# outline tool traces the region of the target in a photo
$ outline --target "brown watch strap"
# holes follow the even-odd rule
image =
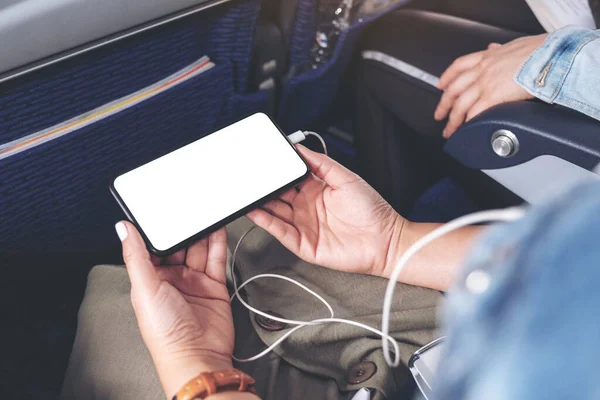
[[[173,400],[186,400],[203,399],[213,394],[230,391],[245,392],[257,394],[253,387],[255,380],[251,377],[238,369],[231,369],[229,370],[220,371],[209,373],[203,373],[186,383],[173,398]]]

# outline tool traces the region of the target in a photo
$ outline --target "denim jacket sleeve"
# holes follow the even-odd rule
[[[534,96],[548,103],[561,105],[583,113],[600,120],[600,30],[591,30],[574,26],[568,26],[554,32],[548,37],[543,46],[536,50],[523,65],[515,77],[515,81]]]

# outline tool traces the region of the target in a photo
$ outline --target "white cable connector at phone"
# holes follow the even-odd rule
[[[309,136],[314,136],[320,141],[323,148],[325,154],[328,154],[327,147],[325,142],[323,138],[318,134],[314,132],[310,131],[301,131],[299,130],[287,136],[288,140],[294,145],[302,142]]]
[[[306,136],[304,132],[300,130],[299,130],[287,136],[288,140],[293,144],[297,144],[300,143],[306,139]]]

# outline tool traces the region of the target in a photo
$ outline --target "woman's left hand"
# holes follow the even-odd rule
[[[225,228],[187,248],[162,260],[149,254],[141,237],[133,225],[127,222],[121,222],[115,227],[123,245],[123,255],[131,282],[131,299],[143,339],[152,357],[166,394],[170,398],[188,381],[201,373],[232,368],[232,357],[234,342],[234,330],[225,272],[227,253]]]
[[[443,120],[448,116],[448,123],[443,132],[443,137],[448,138],[465,122],[487,109],[499,104],[514,101],[533,99],[532,95],[516,83],[513,79],[521,66],[531,55],[534,51],[544,43],[547,34],[520,38],[503,45],[495,43],[490,44],[487,50],[466,55],[457,59],[442,75],[438,86],[444,93],[435,111],[434,118],[439,121]]]

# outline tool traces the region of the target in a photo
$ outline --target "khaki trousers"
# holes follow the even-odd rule
[[[237,365],[256,379],[258,392],[263,399],[349,399],[363,386],[372,389],[372,399],[395,398],[409,398],[414,387],[407,367],[388,369],[383,356],[380,338],[362,329],[339,323],[301,329],[268,355],[256,361]],[[85,296],[79,312],[78,330],[62,390],[61,399],[104,399],[145,400],[165,398],[149,354],[141,338],[130,301],[130,284],[124,267],[98,266],[90,272]],[[337,317],[351,319],[379,328],[386,280],[368,276],[342,273],[309,264],[300,260],[264,231],[257,228],[246,237],[238,253],[236,272],[240,282],[260,273],[273,273],[285,275],[303,283],[323,296],[333,307]],[[396,290],[390,324],[392,335],[399,341],[402,359],[405,364],[415,350],[436,338],[436,308],[442,296],[436,291],[399,284]],[[277,280],[266,279],[253,282],[244,289],[244,295],[253,307],[291,319],[304,320],[328,317],[328,311],[320,302],[294,285]],[[235,355],[239,358],[247,358],[258,353],[292,327],[279,326],[257,318],[234,300],[232,304],[236,335]],[[243,232],[252,225],[245,217],[228,226],[228,243],[231,250]]]

